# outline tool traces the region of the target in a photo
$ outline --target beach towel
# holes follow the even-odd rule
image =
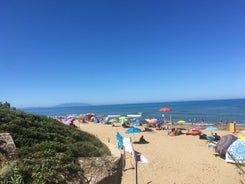
[[[123,144],[125,151],[133,155],[134,157],[134,151],[131,143],[131,139],[129,138],[123,138]]]
[[[123,147],[123,136],[118,132],[117,131],[116,137],[118,141],[118,148],[122,149]]]

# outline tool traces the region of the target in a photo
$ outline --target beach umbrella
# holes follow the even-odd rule
[[[227,162],[238,163],[245,163],[245,141],[243,140],[239,140],[239,139],[235,141],[231,144],[226,153],[226,160]]]
[[[70,117],[66,119],[65,119],[64,123],[66,124],[70,124],[73,120],[74,122],[74,119]]]
[[[134,125],[140,125],[140,122],[139,121],[135,121],[131,123]]]
[[[124,132],[127,134],[132,134],[141,132],[141,129],[133,127],[131,128],[130,128]]]
[[[162,107],[164,108],[160,108],[159,111],[162,112],[171,112],[171,108],[167,107]]]
[[[217,143],[216,148],[216,152],[219,153],[220,156],[224,157],[228,149],[233,142],[237,140],[237,137],[233,136],[235,135],[229,134],[227,135],[222,136],[220,140]]]
[[[119,122],[122,124],[127,122],[128,120],[126,116],[122,116],[120,117],[119,118]]]
[[[204,130],[211,131],[215,131],[219,129],[213,126],[209,126]]]
[[[155,124],[157,121],[157,119],[153,118],[154,119],[150,119],[148,122],[152,124]]]
[[[155,118],[147,120],[147,124],[151,126],[155,126],[157,121],[157,119],[153,119]]]
[[[176,123],[180,124],[184,124],[186,122],[184,120],[180,120]]]
[[[171,112],[171,108],[167,107],[163,107],[158,110],[161,112]],[[170,122],[172,125],[171,113],[170,115]]]
[[[111,123],[116,123],[117,121],[117,119],[115,118],[111,118],[111,120],[110,118],[108,122]]]

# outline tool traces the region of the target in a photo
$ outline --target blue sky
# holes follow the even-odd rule
[[[18,1],[0,1],[0,95],[0,101],[7,101],[16,107],[39,106],[49,106],[69,102],[81,102],[93,104],[113,104],[197,100],[236,98],[245,98],[245,0],[239,0],[230,1],[224,0],[170,0],[166,1],[132,0],[115,1],[111,0],[68,1],[62,0],[24,0]]]

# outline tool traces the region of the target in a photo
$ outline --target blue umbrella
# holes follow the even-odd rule
[[[124,132],[127,134],[132,134],[141,132],[141,129],[133,127],[131,128],[130,128]]]
[[[210,131],[214,131],[219,129],[213,126],[208,126],[205,130]]]
[[[135,121],[131,123],[134,125],[140,125],[140,122],[139,121]]]

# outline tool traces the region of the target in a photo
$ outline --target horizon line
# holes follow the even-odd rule
[[[189,102],[206,101],[210,101],[227,100],[241,100],[245,99],[245,97],[241,97],[243,98],[232,98],[212,99],[208,99],[190,100],[181,100],[171,101],[173,100],[167,101],[157,102],[151,101],[153,102],[143,102],[127,103],[122,103],[106,104],[90,104],[83,102],[68,102],[67,104],[71,103],[83,103],[88,105],[74,106],[67,106],[59,107],[59,105],[67,103],[62,103],[57,105],[49,106],[39,106],[27,107],[23,107],[19,108],[15,107],[18,109],[25,109],[42,108],[58,108],[75,107],[80,107],[97,106],[102,106],[119,105],[124,105],[137,104],[141,104],[158,103],[167,103],[184,102]]]

